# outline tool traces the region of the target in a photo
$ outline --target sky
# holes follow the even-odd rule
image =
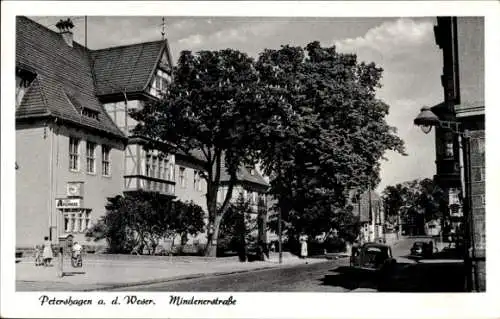
[[[377,189],[380,193],[386,186],[418,178],[432,177],[435,173],[435,165],[434,134],[425,134],[417,127],[413,125],[413,120],[418,114],[421,107],[425,105],[432,106],[442,101],[443,95],[440,80],[442,65],[442,55],[434,40],[433,27],[435,23],[435,17],[424,18],[398,17],[384,18],[331,18],[213,17],[171,17],[165,16],[165,32],[170,45],[172,56],[175,62],[181,50],[189,50],[193,51],[231,48],[241,50],[256,58],[259,52],[266,48],[277,48],[286,44],[304,46],[308,43],[317,40],[324,46],[336,45],[339,52],[356,53],[359,60],[375,63],[384,69],[382,83],[383,87],[377,92],[378,97],[391,107],[386,121],[397,128],[397,133],[406,143],[407,157],[391,152],[386,153],[387,161],[382,161],[381,182]],[[161,39],[162,17],[158,16],[138,17],[120,17],[88,16],[87,21],[87,46],[92,49],[98,49],[106,47]],[[81,16],[73,16],[75,41],[85,44],[85,18]],[[62,17],[29,17],[39,23],[55,30],[55,23]]]

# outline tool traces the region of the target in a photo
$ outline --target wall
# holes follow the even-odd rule
[[[82,207],[91,209],[91,223],[95,223],[99,218],[105,214],[105,206],[107,202],[107,198],[121,194],[123,186],[123,144],[118,141],[91,133],[77,128],[58,125],[54,127],[53,169],[54,175],[54,195],[51,200],[53,202],[58,198],[63,198],[67,197],[67,182],[83,182],[83,194]],[[75,137],[80,139],[79,152],[79,170],[76,172],[69,170],[69,136]],[[87,139],[97,144],[96,149],[96,155],[95,174],[86,172],[86,158],[85,156]],[[103,144],[111,147],[110,154],[110,169],[111,173],[109,177],[102,175],[102,157],[101,148]],[[62,212],[54,207],[52,211],[54,220],[56,220],[57,232],[58,236],[63,236],[67,235],[64,228],[64,223]],[[85,240],[84,233],[74,233],[75,239],[80,242]]]
[[[458,56],[460,83],[460,96],[461,104],[478,104],[478,106],[484,106],[484,21],[484,17],[457,17]]]
[[[472,208],[473,230],[474,245],[476,250],[476,257],[484,259],[486,254],[486,241],[485,224],[486,220],[485,213],[486,208],[485,204],[485,135],[484,130],[473,131],[470,142],[471,150],[471,190]],[[485,260],[478,262],[479,274],[478,279],[479,289],[483,292],[486,288],[486,277]]]
[[[176,200],[187,201],[187,202],[192,201],[201,207],[205,213],[205,227],[208,223],[208,215],[206,199],[207,186],[205,180],[200,179],[201,187],[200,191],[194,187],[194,181],[195,171],[199,171],[200,167],[178,159],[176,159],[175,172],[175,180],[176,184],[175,189]],[[205,244],[207,240],[206,241],[206,228],[205,231],[193,237],[189,235],[188,244],[192,244],[193,242],[197,242],[201,244]],[[181,168],[184,168],[185,187],[181,183],[180,172]],[[177,238],[176,244],[179,244],[181,238]]]
[[[196,204],[202,207],[205,212],[207,211],[206,198],[206,194],[207,188],[205,180],[201,179],[201,189],[199,190],[195,189],[194,185],[194,181],[195,171],[199,170],[197,167],[188,165],[188,164],[182,161],[177,160],[175,167],[175,179],[176,185],[175,194],[178,200],[185,201],[192,201]],[[185,187],[181,183],[181,177],[180,172],[183,167],[184,169]]]
[[[478,263],[478,287],[481,292],[486,290],[486,276],[485,261],[486,255],[485,212],[485,161],[484,92],[484,17],[458,17],[457,21],[458,55],[460,82],[460,105],[456,105],[457,116],[471,132],[470,143],[471,185],[471,199],[472,205],[471,209],[473,228],[472,230],[476,257],[480,259]]]
[[[124,134],[128,134],[136,125],[137,121],[133,120],[130,116],[126,115],[126,110],[129,111],[137,109],[141,109],[143,106],[143,102],[138,100],[130,100],[126,105],[124,101],[111,103],[107,103],[103,105],[105,110],[117,126],[121,129]]]
[[[48,128],[41,123],[30,125],[16,125],[16,162],[18,165],[16,172],[16,247],[23,248],[31,248],[37,243],[43,243],[43,236],[49,236],[50,217],[49,213],[50,209],[49,205],[50,187],[50,158],[49,154],[50,146],[50,133]]]

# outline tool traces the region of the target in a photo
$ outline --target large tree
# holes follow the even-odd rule
[[[289,235],[296,236],[303,233],[313,236],[326,232],[350,219],[345,209],[347,191],[354,188],[365,189],[378,183],[380,162],[385,152],[391,150],[404,154],[403,141],[395,135],[395,128],[388,125],[385,118],[390,107],[376,97],[376,89],[380,87],[382,69],[371,63],[358,62],[355,55],[338,53],[334,47],[323,47],[317,42],[312,42],[304,48],[285,46],[278,50],[264,50],[256,64],[265,87],[262,93],[271,114],[269,122],[262,124],[260,147],[263,166],[272,177],[271,191],[278,201]]]
[[[148,104],[140,111],[131,115],[140,121],[135,132],[147,137],[154,142],[170,142],[169,147],[164,151],[193,155],[195,151],[200,154],[205,165],[207,191],[206,196],[208,212],[209,228],[206,255],[216,256],[216,246],[220,223],[228,207],[237,178],[237,173],[240,166],[252,162],[255,154],[249,143],[254,135],[256,123],[261,122],[259,109],[263,109],[264,105],[258,97],[259,83],[253,59],[241,52],[230,49],[218,51],[201,51],[195,54],[189,51],[181,52],[177,65],[172,72],[174,80],[164,97],[157,103]],[[224,169],[230,177],[227,184],[228,190],[222,203],[218,206],[217,197]]]

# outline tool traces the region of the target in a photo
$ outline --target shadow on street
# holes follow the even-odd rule
[[[331,270],[332,274],[325,275],[322,281],[322,285],[335,286],[351,290],[362,288],[372,289],[383,292],[464,292],[464,285],[465,271],[463,263],[459,262],[434,262],[432,263],[398,263],[392,273],[388,276],[382,277],[376,273],[371,273],[354,269],[350,267],[341,267]]]

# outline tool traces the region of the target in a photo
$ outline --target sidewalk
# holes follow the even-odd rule
[[[293,266],[306,263],[305,261],[288,253],[283,253],[283,263],[279,265],[278,254],[274,252],[267,261],[245,262],[239,262],[237,257],[218,258],[184,257],[142,256],[120,255],[87,255],[84,260],[83,268],[72,268],[68,259],[64,261],[63,269],[65,277],[58,277],[58,265],[56,260],[53,267],[47,267],[35,266],[32,258],[25,258],[16,264],[16,291],[75,291],[104,290],[116,287],[131,287],[135,285],[201,277],[209,275],[219,275],[232,273],[252,271],[262,269]],[[308,263],[323,262],[327,259],[308,259]]]

